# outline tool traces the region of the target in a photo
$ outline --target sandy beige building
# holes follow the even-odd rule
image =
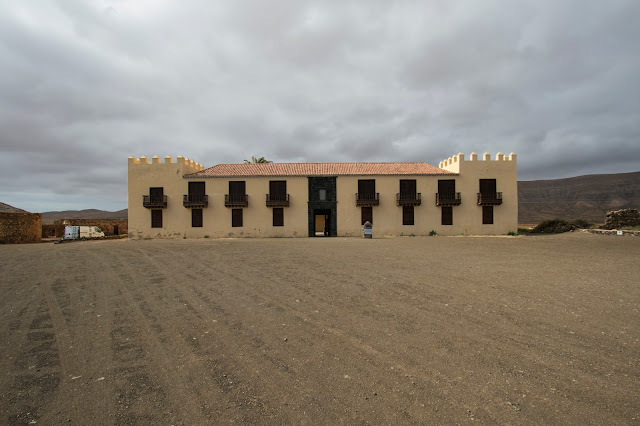
[[[468,159],[461,153],[439,163],[439,168],[422,162],[408,163],[300,163],[222,164],[206,169],[201,165],[181,156],[174,160],[168,156],[164,158],[128,157],[129,238],[309,237],[314,236],[362,236],[362,224],[367,220],[373,223],[373,236],[429,235],[433,230],[439,235],[477,234],[498,235],[517,230],[517,170],[515,154],[505,155],[498,153],[494,159],[486,152],[480,160],[474,152]]]

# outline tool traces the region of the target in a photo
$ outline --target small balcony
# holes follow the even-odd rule
[[[457,206],[461,204],[461,192],[454,192],[452,193],[435,193],[436,201],[436,206]]]
[[[356,206],[379,206],[379,193],[356,193]]]
[[[396,196],[398,206],[416,206],[421,205],[421,193],[397,193],[397,198]]]
[[[248,207],[248,194],[225,194],[225,207]]]
[[[167,196],[165,195],[159,196],[143,195],[143,207],[148,208],[167,208]]]
[[[183,206],[186,208],[204,208],[208,207],[208,195],[194,195],[191,194],[187,195],[183,195]]]
[[[289,207],[289,194],[266,194],[266,207]]]
[[[502,192],[494,192],[490,193],[477,193],[477,204],[481,206],[485,206],[500,205],[502,204]]]

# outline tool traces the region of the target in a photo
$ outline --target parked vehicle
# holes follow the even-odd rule
[[[64,239],[79,239],[94,238],[103,237],[106,235],[98,227],[94,226],[65,226]]]

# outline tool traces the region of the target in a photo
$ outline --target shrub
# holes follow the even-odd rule
[[[516,232],[512,231],[509,231],[507,235],[510,236],[519,236],[520,234]]]
[[[586,220],[582,219],[577,219],[572,222],[572,224],[576,226],[576,228],[583,229],[588,229],[592,228],[596,225],[595,224]]]
[[[429,234],[429,236],[436,236],[437,234],[438,233],[434,230],[431,230]]]
[[[530,231],[532,233],[560,233],[572,231],[578,228],[577,226],[562,219],[545,220],[539,224]]]
[[[526,234],[531,232],[531,228],[525,227],[518,227],[517,229],[517,233],[520,234]]]

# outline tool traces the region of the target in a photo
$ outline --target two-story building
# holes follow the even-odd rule
[[[297,163],[221,164],[205,169],[199,164],[178,155],[176,162],[169,156],[163,158],[129,157],[128,184],[129,238],[282,237],[361,236],[364,221],[372,222],[374,236],[429,235],[433,230],[439,235],[478,234],[483,235],[498,235],[517,230],[517,175],[515,154],[505,155],[498,153],[494,161],[487,152],[480,161],[474,152],[467,161],[461,153],[443,161],[436,167],[423,162],[405,163]]]

